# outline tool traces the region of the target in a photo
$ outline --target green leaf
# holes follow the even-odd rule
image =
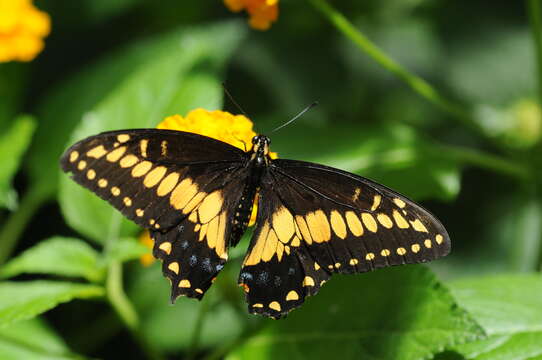
[[[199,29],[193,28],[180,33],[174,47],[170,51],[152,55],[153,60],[131,75],[92,110],[87,113],[83,122],[77,127],[70,142],[74,142],[90,135],[113,129],[155,127],[166,115],[172,115],[171,110],[183,114],[189,110],[198,107],[216,108],[220,106],[220,98],[217,94],[220,87],[219,74],[226,60],[237,45],[243,33],[235,23],[220,24]],[[68,224],[81,233],[100,243],[112,236],[111,230],[112,222],[116,215],[112,215],[116,210],[92,193],[76,184],[66,176],[61,177],[60,202],[62,210]],[[135,234],[137,228],[134,224],[123,219],[119,230],[113,230],[122,236],[129,236]],[[189,97],[180,96],[189,93]]]
[[[38,318],[18,322],[7,327],[0,328],[0,359],[7,359],[44,360],[54,360],[81,359],[81,357],[72,353],[63,341],[45,322]]]
[[[21,116],[16,118],[11,127],[4,133],[0,135],[0,165],[0,207],[15,207],[15,200],[14,193],[11,187],[11,181],[19,166],[22,157],[30,142],[35,126],[34,120],[29,116]]]
[[[56,281],[30,281],[26,282],[4,282],[0,283],[0,328],[15,322],[32,318],[57,306],[58,304],[70,301],[77,298],[82,299],[100,297],[104,295],[104,289],[99,286]]]
[[[142,256],[151,252],[151,250],[133,238],[122,238],[114,242],[108,250],[107,255],[107,262],[124,262],[132,260],[138,259]]]
[[[98,254],[95,250],[82,240],[71,238],[54,237],[49,239],[42,241],[35,246],[25,251],[20,255],[10,261],[0,269],[0,278],[7,278],[16,276],[25,273],[32,273],[47,274],[74,277],[83,277],[93,282],[99,281],[103,278],[104,274],[103,268],[98,265]]]
[[[457,306],[453,298],[425,266],[404,266],[381,270],[355,277],[337,276],[330,280],[316,297],[308,299],[301,309],[293,311],[286,320],[276,321],[270,320],[263,330],[249,338],[229,355],[227,359],[273,359],[288,356],[289,359],[328,358],[346,359],[351,358],[384,359],[428,359],[445,347],[475,339],[483,334],[479,326],[467,313]]]
[[[504,360],[511,359],[524,360],[542,357],[542,296],[542,279],[539,274],[534,275],[507,275],[491,276],[455,281],[450,284],[451,290],[460,305],[468,310],[489,335],[488,339],[473,342],[454,347],[453,350],[461,354],[467,359],[500,359]]]

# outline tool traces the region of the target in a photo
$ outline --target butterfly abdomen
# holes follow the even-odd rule
[[[241,237],[246,230],[248,226],[257,192],[259,191],[262,175],[265,167],[257,166],[253,166],[252,168],[238,205],[237,205],[233,220],[233,228],[229,244],[234,247],[239,241]]]

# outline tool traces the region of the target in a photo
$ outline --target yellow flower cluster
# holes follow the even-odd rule
[[[49,34],[50,30],[50,19],[48,14],[39,10],[32,4],[31,0],[0,0],[0,62],[17,61],[30,61],[34,59],[44,46],[43,38]]]
[[[276,21],[278,17],[278,0],[224,0],[225,5],[230,11],[237,12],[244,10],[248,12],[250,16],[249,23],[252,28],[259,30],[268,30],[272,23]]]
[[[164,129],[182,131],[194,133],[210,137],[222,141],[246,151],[252,149],[252,139],[256,134],[253,130],[253,124],[248,118],[243,115],[234,115],[228,112],[216,110],[210,111],[199,108],[188,113],[185,117],[178,115],[173,115],[165,118],[157,127],[159,129]],[[149,235],[148,230],[140,235],[140,242],[150,248],[153,246],[153,242]],[[151,264],[154,260],[151,254],[147,254],[141,257],[141,262],[145,265]],[[252,226],[255,222],[257,211],[257,202],[255,202],[249,225]],[[271,158],[277,158],[276,153],[270,153]]]

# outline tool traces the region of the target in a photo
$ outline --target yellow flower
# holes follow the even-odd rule
[[[150,236],[149,230],[145,230],[140,234],[139,238],[139,242],[145,246],[152,250],[154,243]],[[147,266],[153,264],[155,260],[150,251],[149,253],[145,254],[140,257],[140,261],[142,265]]]
[[[17,61],[31,61],[41,52],[44,46],[43,38],[49,34],[50,30],[50,19],[48,14],[39,10],[33,6],[31,0],[0,0],[0,62]]]
[[[278,0],[224,0],[225,5],[230,11],[237,12],[242,11],[244,8],[250,15],[249,23],[252,28],[259,30],[265,30],[269,29],[270,25],[278,19]]]
[[[253,130],[253,123],[245,115],[234,115],[228,112],[216,110],[210,111],[199,108],[188,113],[185,117],[178,115],[173,115],[165,118],[156,128],[161,129],[176,130],[199,134],[222,141],[246,151],[252,149],[252,139],[256,134]],[[147,246],[152,249],[153,242],[146,230],[140,237],[140,241]],[[255,223],[257,211],[257,201],[255,201],[249,224],[250,227]],[[153,257],[149,254],[141,257],[141,262],[145,265],[150,265],[153,261]],[[277,158],[277,153],[269,152],[270,157],[274,159]]]

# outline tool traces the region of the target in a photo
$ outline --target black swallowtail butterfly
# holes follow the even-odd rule
[[[110,203],[138,225],[149,229],[154,242],[153,255],[163,261],[163,273],[172,283],[172,301],[181,295],[201,299],[228,259],[228,248],[237,244],[246,229],[255,198],[258,204],[256,227],[239,276],[239,284],[245,289],[249,312],[279,318],[302,304],[307,296],[316,294],[333,273],[358,273],[394,265],[427,262],[448,254],[450,250],[450,239],[445,229],[433,215],[412,201],[386,187],[359,176],[330,167],[307,162],[270,158],[269,153],[270,138],[262,135],[254,136],[252,149],[246,152],[218,140],[187,132],[151,129],[135,129],[102,133],[82,140],[66,151],[61,160],[62,170],[71,173],[74,180]]]

